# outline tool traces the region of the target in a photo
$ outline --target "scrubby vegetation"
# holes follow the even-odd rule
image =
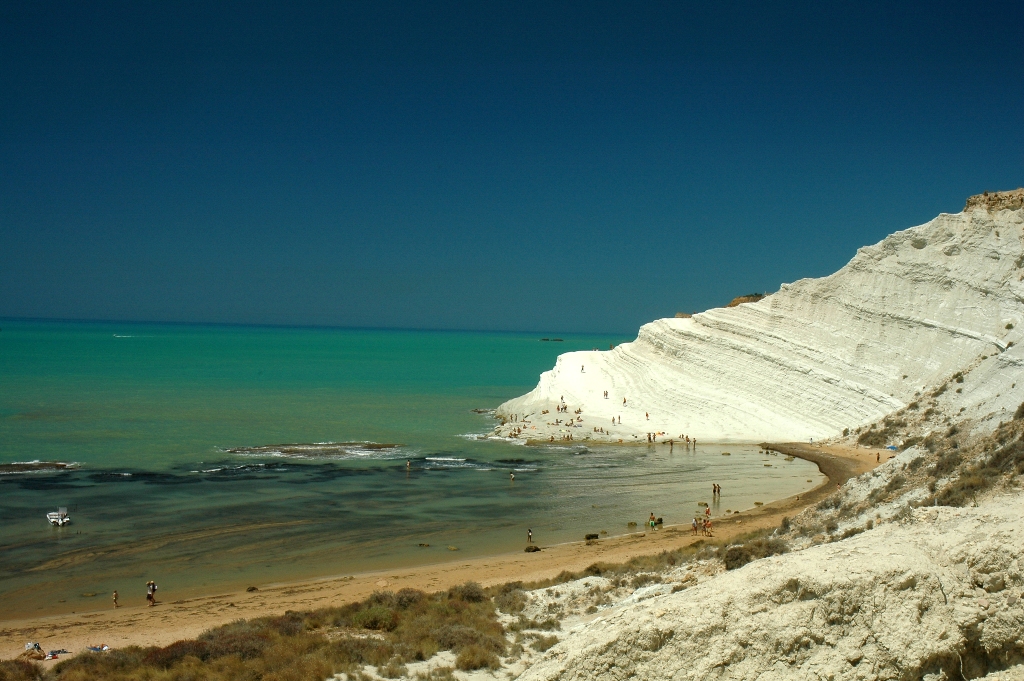
[[[862,445],[877,448],[885,447],[889,442],[897,437],[900,433],[900,429],[904,428],[908,425],[905,420],[897,418],[885,418],[878,430],[873,426],[859,435],[857,442]]]
[[[2,660],[0,663],[0,681],[35,681],[44,679],[42,669],[39,665],[31,662],[20,660]]]
[[[471,582],[434,595],[411,589],[377,592],[364,601],[339,607],[238,621],[207,631],[197,639],[179,641],[165,647],[129,647],[101,653],[83,653],[60,663],[46,675],[36,665],[7,662],[0,666],[0,681],[51,679],[57,681],[120,680],[245,679],[278,680],[323,679],[342,671],[357,680],[364,665],[374,665],[386,679],[407,675],[406,663],[428,659],[443,649],[455,652],[459,669],[497,668],[508,644],[491,596],[502,596],[500,589],[494,594]],[[437,672],[432,678],[451,678],[450,672]]]
[[[788,551],[788,545],[784,540],[774,537],[757,537],[742,543],[730,546],[724,550],[723,560],[727,570],[739,568],[754,560],[784,553]]]

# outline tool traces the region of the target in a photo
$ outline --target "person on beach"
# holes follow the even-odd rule
[[[532,529],[528,529],[528,543],[533,543],[532,540]]]
[[[623,399],[623,406],[626,406],[627,401],[625,396]]]
[[[510,472],[510,481],[513,482],[514,482],[515,479],[514,472]]]
[[[693,535],[697,537],[698,531],[698,521],[696,517],[692,520],[692,527]]]
[[[155,594],[157,590],[157,586],[154,581],[150,580],[147,584],[147,593],[146,598],[148,602],[148,606],[151,607],[155,606]]]
[[[706,520],[705,527],[707,536],[712,537],[713,535],[713,528],[711,519],[710,518]]]
[[[653,512],[653,510],[650,515],[649,522],[650,527],[652,531],[657,529],[656,528],[656,518]]]
[[[604,392],[604,399],[608,399],[608,392],[606,389]]]
[[[584,369],[584,365],[581,365],[581,373],[585,372]]]
[[[407,460],[406,465],[407,470],[411,468],[411,460]]]
[[[646,420],[649,420],[649,412],[645,412],[645,416]]]
[[[880,463],[880,452],[876,452],[876,463]]]
[[[119,596],[117,591],[115,590],[113,593],[112,597],[114,609],[119,608],[119,601],[118,603]]]
[[[710,517],[711,512],[710,507],[711,506],[705,506],[705,515],[706,517]]]
[[[618,418],[618,424],[622,425],[621,424],[621,415],[619,415]]]

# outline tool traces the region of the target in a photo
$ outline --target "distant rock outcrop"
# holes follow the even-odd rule
[[[746,303],[757,302],[764,298],[766,294],[754,293],[736,297],[725,306],[731,308]]]
[[[981,208],[989,211],[1004,210],[1013,210],[1020,209],[1024,204],[1024,188],[1019,188],[1014,190],[999,192],[985,192],[981,194],[969,197],[965,206],[965,211],[969,211],[977,208]]]
[[[645,441],[648,433],[664,433],[661,439],[687,434],[701,441],[751,442],[823,439],[869,424],[937,390],[958,373],[958,383],[941,398],[950,412],[986,424],[1010,416],[1024,397],[1024,346],[1019,346],[1024,319],[1024,189],[972,197],[963,213],[942,215],[925,224],[892,234],[874,246],[863,247],[839,272],[823,278],[799,280],[758,301],[644,324],[637,339],[611,350],[562,354],[532,392],[504,403],[495,412],[499,418],[532,416],[530,436],[545,439]],[[562,403],[574,419],[540,417],[544,409],[554,415]]]

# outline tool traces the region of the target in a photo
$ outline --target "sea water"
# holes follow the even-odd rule
[[[566,335],[544,342],[539,334],[4,321],[0,325],[0,612],[7,617],[94,609],[117,588],[124,603],[141,602],[146,580],[156,579],[166,600],[255,585],[521,551],[529,528],[540,545],[580,540],[587,533],[621,534],[653,512],[669,523],[688,522],[715,482],[725,490],[715,512],[742,509],[808,489],[823,479],[812,464],[759,454],[757,447],[701,445],[697,450],[665,446],[533,446],[485,438],[495,425],[487,410],[532,388],[561,351],[603,348],[630,339],[612,335]],[[44,514],[68,506],[73,523],[63,528],[50,527]],[[61,462],[71,468],[9,465],[28,462]]]

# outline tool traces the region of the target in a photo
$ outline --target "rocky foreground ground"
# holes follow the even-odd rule
[[[1024,467],[1024,407],[1013,421],[1002,424],[988,437],[967,437],[955,426],[905,450],[875,470],[850,480],[839,490],[759,542],[777,542],[775,550],[788,552],[748,562],[741,544],[721,549],[702,566],[702,578],[680,579],[690,568],[680,567],[664,576],[676,586],[639,595],[603,609],[594,620],[577,625],[520,676],[523,681],[585,679],[828,679],[1024,679],[1024,577],[1021,562],[1024,551],[1024,500],[1019,477]],[[708,572],[707,562],[722,568]]]

